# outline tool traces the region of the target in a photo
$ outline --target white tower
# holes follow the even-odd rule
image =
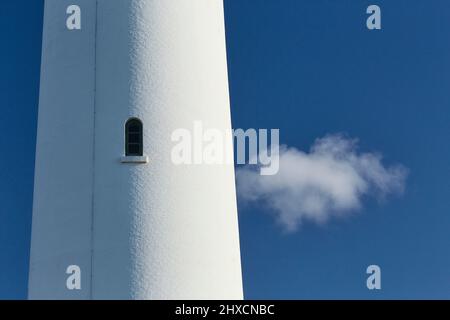
[[[29,288],[29,299],[243,299],[233,165],[174,165],[171,160],[171,133],[178,128],[192,128],[193,122],[199,120],[207,127],[229,130],[231,126],[228,91],[223,7],[222,0],[45,0],[45,7],[40,104],[39,109]],[[80,288],[76,279],[77,266],[81,274]]]

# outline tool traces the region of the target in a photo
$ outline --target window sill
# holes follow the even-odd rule
[[[124,156],[120,159],[121,163],[132,163],[141,164],[145,164],[149,162],[148,156]]]

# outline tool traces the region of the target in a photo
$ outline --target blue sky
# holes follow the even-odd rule
[[[367,195],[362,198],[362,208],[323,224],[304,222],[296,232],[286,233],[274,218],[274,210],[263,204],[238,202],[245,297],[249,299],[309,299],[450,298],[450,150],[448,143],[450,133],[450,4],[445,0],[417,1],[407,0],[385,1],[267,0],[249,1],[225,0],[230,86],[233,124],[234,128],[280,128],[280,143],[305,151],[319,138],[332,133],[343,133],[358,139],[362,151],[383,153],[385,166],[399,163],[409,169],[404,194],[379,201]],[[32,201],[43,1],[10,1],[2,3],[0,13],[0,105],[2,110],[0,144],[0,268],[0,298],[26,298],[26,292]],[[366,287],[366,266],[378,264],[382,270],[382,291],[369,291]],[[382,30],[370,31],[366,28],[366,7],[375,3],[382,8]]]

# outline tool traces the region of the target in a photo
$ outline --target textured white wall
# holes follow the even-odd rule
[[[94,1],[73,1],[69,4],[83,3],[83,28],[78,45],[85,54],[65,59],[77,70],[75,78],[61,77],[65,66],[62,58],[70,55],[67,35],[61,36],[61,7],[68,3],[60,0],[46,0],[46,26],[37,154],[30,297],[46,297],[71,298],[77,296],[64,290],[65,274],[61,268],[66,262],[83,265],[83,279],[88,275],[92,280],[92,287],[78,294],[80,298],[112,299],[242,299],[242,287],[239,242],[233,165],[206,165],[176,166],[171,163],[171,132],[177,128],[191,128],[194,120],[202,120],[205,127],[230,129],[230,118],[222,0],[97,0],[97,40],[94,46],[90,37],[95,34],[94,25],[86,17],[95,12]],[[124,124],[129,117],[139,117],[144,123],[144,152],[149,158],[149,164],[124,164],[119,161],[124,153]],[[55,127],[64,128],[63,135],[54,135]],[[92,248],[92,275],[87,262]],[[96,65],[93,60],[91,45],[96,49]],[[93,248],[89,243],[91,226],[93,231]],[[92,227],[89,220],[92,216],[91,203],[94,209]],[[61,267],[52,266],[55,261],[61,261]],[[82,237],[81,246],[73,242]],[[76,90],[69,95],[72,85]],[[82,34],[89,38],[81,41]],[[65,145],[54,153],[60,144]],[[52,284],[44,288],[44,282]]]
[[[77,264],[82,268],[82,277],[88,280],[90,276],[91,254],[91,238],[93,155],[95,70],[94,65],[95,49],[95,2],[90,0],[80,0],[76,1],[84,8],[83,30],[69,32],[66,28],[66,8],[73,2],[65,0],[46,0],[45,5],[44,31],[40,96],[37,139],[33,212],[32,239],[29,281],[29,298],[34,299],[85,299],[90,297],[90,281],[83,281],[81,291],[68,291],[65,285],[67,276],[65,272],[68,265]]]
[[[242,289],[238,229],[233,166],[174,166],[170,158],[172,144],[170,140],[172,131],[177,128],[191,128],[194,120],[202,120],[205,126],[223,129],[231,128],[229,104],[223,9],[221,0],[112,0],[99,0],[97,80],[95,179],[95,204],[93,286],[94,298],[120,298],[149,299],[242,298]],[[144,153],[150,158],[147,165],[122,164],[119,160],[123,153],[123,126],[128,117],[139,117],[144,123]]]

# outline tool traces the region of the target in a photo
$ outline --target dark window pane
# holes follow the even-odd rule
[[[140,148],[140,144],[128,144],[128,154],[131,155],[140,155],[141,153]]]
[[[141,129],[139,125],[133,124],[129,126],[128,131],[131,133],[137,133],[141,131]]]
[[[131,143],[140,143],[140,133],[130,133],[128,136],[128,142]]]
[[[126,148],[126,155],[135,156],[142,156],[143,151],[142,140],[142,123],[137,119],[130,119],[125,126],[125,132],[126,138],[125,136]]]

